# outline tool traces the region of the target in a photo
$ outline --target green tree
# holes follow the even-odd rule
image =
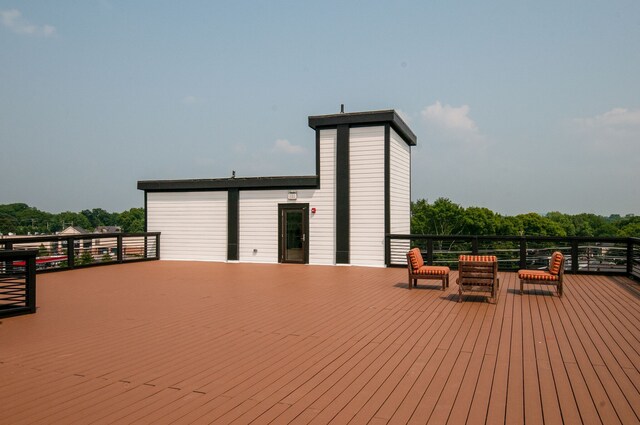
[[[576,230],[576,236],[590,236],[594,237],[611,236],[616,234],[617,230],[614,224],[606,220],[604,217],[589,213],[584,213],[572,216]]]
[[[429,204],[426,200],[422,199],[412,204],[411,232],[418,234],[445,235],[452,235],[461,234],[464,228],[464,210],[459,205],[452,202],[446,198],[438,198],[433,204]]]
[[[474,207],[469,207],[464,211],[463,218],[464,224],[463,233],[469,235],[496,235],[499,227],[500,217],[492,211],[486,208]]]
[[[566,232],[559,224],[548,218],[542,216],[536,213],[529,213],[516,216],[522,221],[522,231],[525,236],[551,236],[553,237],[558,236],[567,236]]]
[[[574,221],[571,216],[558,212],[550,212],[546,214],[546,217],[556,223],[563,228],[567,236],[576,236],[576,230],[575,226]]]
[[[627,216],[616,223],[617,227],[617,235],[624,237],[633,237],[640,238],[640,216],[636,217],[632,216]]]
[[[81,265],[91,264],[95,261],[90,251],[84,251],[78,260],[78,264]]]
[[[143,208],[130,208],[132,209],[120,213],[118,218],[118,222],[121,227],[123,232],[128,233],[144,232],[145,224],[145,214]]]
[[[49,252],[44,245],[44,244],[41,243],[38,249],[38,256],[41,257],[49,255]]]
[[[57,214],[56,218],[60,225],[60,230],[63,230],[70,226],[80,227],[88,231],[93,230],[93,227],[87,217],[80,213],[66,211],[61,213]]]
[[[25,234],[30,233],[47,233],[52,221],[52,215],[29,206],[23,203],[8,204],[0,205],[0,232],[5,233]]]
[[[118,213],[110,213],[105,210],[101,208],[95,208],[91,210],[84,210],[80,213],[87,218],[91,225],[91,228],[94,229],[99,226],[113,226],[117,224]]]
[[[520,218],[513,216],[508,216],[504,217],[500,217],[498,221],[496,232],[498,235],[505,236],[520,236],[524,235],[524,230],[522,221]]]

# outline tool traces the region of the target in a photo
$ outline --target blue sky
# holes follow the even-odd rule
[[[143,205],[143,193],[136,189],[137,180],[228,177],[234,169],[238,176],[306,175],[315,173],[314,133],[307,125],[307,116],[337,113],[343,102],[347,112],[396,108],[419,138],[412,154],[412,199],[446,197],[463,206],[482,206],[504,214],[557,211],[567,213],[640,214],[640,1],[366,1],[254,1],[54,1],[0,1],[0,203],[24,202],[50,212],[96,208],[119,211]]]

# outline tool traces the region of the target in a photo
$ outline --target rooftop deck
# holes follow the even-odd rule
[[[565,275],[565,295],[559,300],[553,288],[528,286],[520,297],[515,273],[501,273],[501,293],[497,306],[471,296],[457,304],[456,272],[452,272],[450,289],[442,293],[438,281],[421,282],[418,290],[407,290],[406,269],[173,262],[164,261],[109,266],[38,275],[38,314],[4,319],[0,323],[0,424],[47,423],[155,423],[384,423],[515,424],[640,423],[640,293],[637,284],[623,277]]]

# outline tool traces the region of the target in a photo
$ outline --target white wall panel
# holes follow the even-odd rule
[[[320,137],[321,152],[320,159],[320,190],[297,190],[297,200],[291,201],[287,200],[288,190],[266,191],[241,191],[239,206],[240,221],[239,226],[239,259],[243,262],[258,262],[277,263],[279,258],[278,253],[278,204],[309,204],[309,209],[316,208],[316,214],[309,213],[309,264],[335,265],[335,147],[337,134],[336,130],[321,130]]]
[[[410,146],[391,128],[390,141],[390,233],[403,234],[410,234],[411,171],[411,163]],[[394,241],[391,248],[391,257],[392,263],[406,263],[406,253],[410,247],[410,241]]]
[[[243,262],[278,263],[278,203],[286,203],[288,190],[266,191],[241,191],[239,202],[239,260]]]
[[[333,129],[320,130],[320,189],[312,192],[312,197],[303,197],[301,202],[308,202],[311,209],[316,208],[316,214],[310,214],[309,255],[309,264],[316,264],[331,265],[335,264],[335,210],[336,152],[337,130]]]
[[[350,133],[349,159],[350,169],[350,265],[384,266],[384,226],[385,222],[384,175],[384,126],[351,128]]]
[[[148,192],[147,197],[147,227],[149,232],[161,232],[161,259],[173,260],[227,261],[227,191],[219,192]]]

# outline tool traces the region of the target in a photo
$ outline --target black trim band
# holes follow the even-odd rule
[[[144,232],[148,232],[148,204],[147,193],[145,190],[144,195]]]
[[[321,181],[321,176],[320,172],[321,164],[321,159],[320,138],[320,132],[316,130],[315,134],[316,150],[316,175],[318,180],[317,183],[317,188],[320,189]]]
[[[228,200],[228,205],[227,212],[228,216],[227,223],[227,261],[239,261],[239,189],[229,189],[227,194]]]
[[[385,235],[390,233],[391,225],[391,178],[390,174],[391,168],[391,143],[390,138],[391,128],[389,124],[386,124],[384,128],[384,231]],[[390,250],[385,243],[385,264],[390,264]]]
[[[337,126],[336,161],[336,256],[335,260],[337,264],[349,264],[350,258],[350,180],[349,157],[350,152],[349,147],[349,126],[346,124]]]
[[[237,178],[207,179],[173,180],[160,180],[138,181],[137,187],[139,190],[152,191],[212,191],[216,190],[221,191],[232,189],[251,190],[268,190],[291,189],[316,189],[319,185],[319,178],[316,176],[299,176],[297,177],[259,177]]]

